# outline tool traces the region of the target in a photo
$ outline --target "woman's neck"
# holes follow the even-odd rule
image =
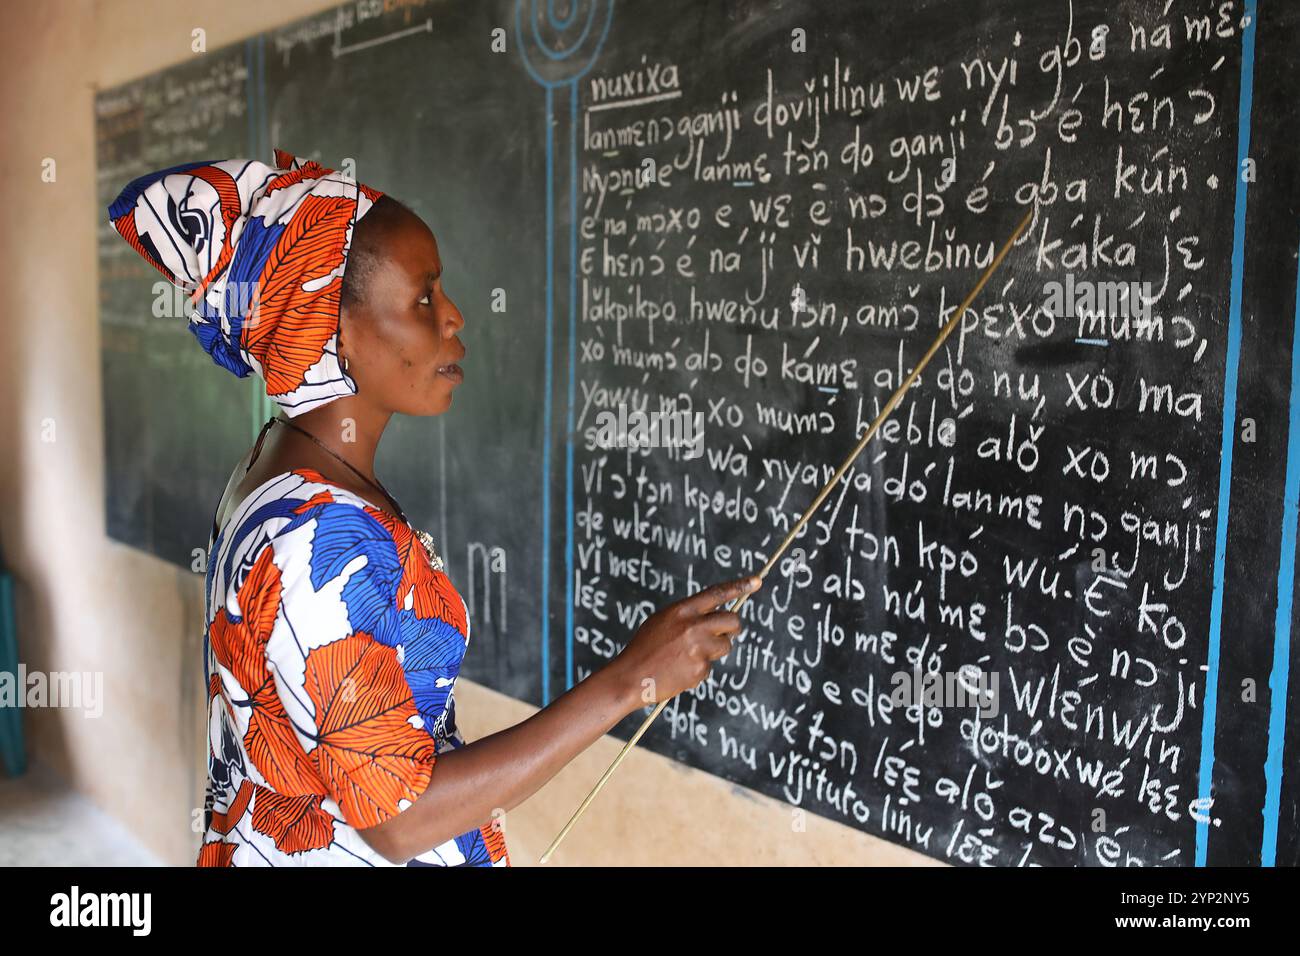
[[[374,467],[378,445],[391,414],[376,415],[346,399],[338,399],[319,408],[290,420],[283,415],[267,436],[266,443],[277,460],[289,462],[286,469],[306,466],[331,476],[340,469],[351,479],[360,475],[366,481],[378,483]]]

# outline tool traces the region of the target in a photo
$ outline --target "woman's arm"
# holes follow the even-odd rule
[[[742,579],[708,589],[662,609],[644,623],[620,655],[527,720],[482,739],[438,755],[426,789],[411,807],[378,825],[358,831],[368,844],[392,863],[400,864],[492,820],[494,812],[512,810],[542,787],[570,761],[639,707],[676,695],[706,679],[712,662],[728,654],[732,636],[740,630],[738,613],[714,610],[720,605],[745,593],[757,579]]]

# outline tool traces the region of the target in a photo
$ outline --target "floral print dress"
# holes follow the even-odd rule
[[[200,866],[393,866],[357,833],[402,812],[427,788],[438,754],[465,744],[456,726],[453,688],[469,638],[468,608],[443,571],[435,571],[409,525],[306,467],[264,481],[238,505],[212,544],[206,579],[206,642],[209,760]],[[419,855],[408,866],[510,866],[503,834],[494,820]]]

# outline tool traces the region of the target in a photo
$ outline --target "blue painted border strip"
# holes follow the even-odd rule
[[[1288,444],[1279,568],[1273,663],[1269,682],[1270,700],[1267,755],[1264,767],[1266,794],[1263,808],[1264,826],[1261,847],[1261,866],[1275,866],[1283,771],[1291,634],[1297,538],[1297,524],[1300,519],[1300,270],[1298,268],[1292,356]]]
[[[573,522],[574,516],[574,419],[576,364],[576,320],[577,202],[577,153],[576,130],[578,123],[578,85],[576,81],[569,85],[570,97],[570,110],[569,251],[569,367],[566,442],[566,542],[565,547],[566,587],[565,660],[566,690],[574,685],[573,660],[574,602]]]
[[[1249,154],[1255,33],[1257,25],[1256,0],[1246,0],[1247,25],[1242,29],[1242,53],[1239,103],[1237,163],[1234,169],[1235,193],[1229,317],[1223,404],[1223,417],[1211,608],[1198,785],[1202,805],[1210,798],[1213,773],[1225,567],[1233,453],[1236,436],[1236,407],[1241,338],[1241,301],[1243,281],[1247,185],[1242,175],[1242,165]],[[1208,821],[1199,820],[1196,829],[1196,866],[1205,867],[1208,851]]]
[[[545,86],[546,143],[546,324],[544,406],[543,410],[544,432],[541,496],[543,526],[541,596],[541,701],[544,708],[550,702],[549,679],[549,652],[550,536],[550,466],[553,371],[553,329],[554,221],[554,194],[553,94],[552,87]]]
[[[570,232],[570,363],[568,419],[571,431],[576,352],[576,337],[573,294],[576,286],[576,131],[578,84],[600,54],[613,20],[613,0],[607,0],[605,20],[600,37],[586,62],[564,79],[554,80],[539,74],[530,61],[525,38],[523,15],[526,0],[515,0],[515,31],[522,64],[532,79],[545,88],[546,156],[546,334],[543,461],[542,468],[542,543],[541,700],[543,708],[550,702],[549,619],[550,583],[550,478],[552,434],[554,287],[555,208],[554,191],[554,89],[558,86],[570,86],[571,103]],[[572,497],[572,434],[566,436],[566,563],[569,571],[566,586],[566,677],[568,685],[572,687]],[[575,54],[578,44],[557,52],[549,49],[538,33],[536,17],[530,15],[533,37],[539,50],[552,61],[564,60]],[[554,4],[548,4],[548,16],[562,28],[573,23],[576,10],[563,20],[554,20]],[[594,21],[596,6],[592,5],[580,39],[585,40]]]

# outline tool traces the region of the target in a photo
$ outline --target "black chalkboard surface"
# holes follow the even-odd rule
[[[465,676],[541,706],[607,662],[650,611],[703,585],[759,569],[918,358],[1027,209],[1033,224],[966,318],[743,614],[748,630],[704,685],[675,699],[639,745],[790,803],[792,827],[811,811],[958,865],[1176,865],[1297,863],[1293,588],[1300,450],[1294,363],[1299,186],[1293,137],[1300,12],[1284,3],[925,2],[462,2],[347,4],[98,96],[101,203],[136,174],[175,162],[286,150],[338,167],[412,205],[438,235],[448,290],[466,316],[467,377],[448,416],[394,422],[378,468],[415,519],[438,535],[475,624]],[[264,398],[206,362],[178,319],[150,316],[151,278],[105,227],[101,261],[110,535],[188,565],[230,469],[268,412]],[[200,437],[188,423],[196,408],[213,424]]]

